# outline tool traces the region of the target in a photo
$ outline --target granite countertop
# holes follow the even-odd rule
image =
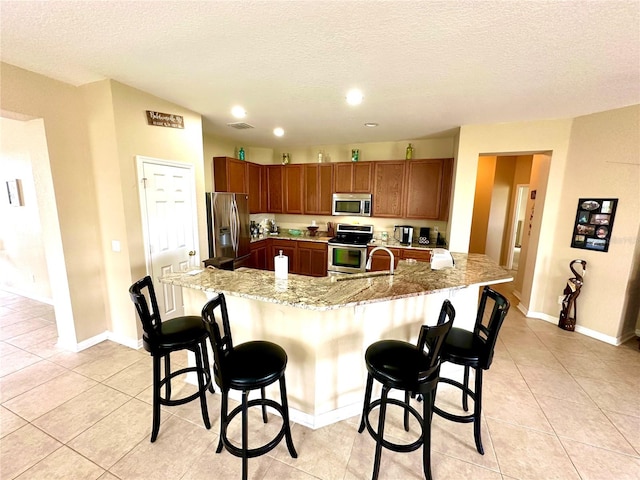
[[[429,263],[400,261],[394,275],[372,275],[350,278],[338,281],[336,277],[313,277],[289,274],[287,280],[276,280],[273,271],[269,271],[246,268],[230,271],[214,269],[196,270],[191,272],[169,274],[162,277],[160,282],[211,292],[221,292],[226,295],[291,306],[312,310],[328,310],[363,304],[424,295],[443,290],[463,288],[472,285],[480,285],[506,282],[512,280],[511,275],[486,255],[453,253],[456,267],[433,271]]]

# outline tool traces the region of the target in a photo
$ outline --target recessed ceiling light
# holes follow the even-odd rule
[[[282,137],[284,135],[284,131],[282,128],[278,127],[273,130],[274,135],[278,137]]]
[[[379,124],[375,122],[368,122],[364,124],[364,126],[369,127],[377,127]]]
[[[346,99],[348,104],[353,105],[357,105],[361,103],[363,99],[363,94],[360,90],[356,89],[351,89],[347,94]]]
[[[236,118],[243,118],[246,116],[246,112],[244,108],[240,106],[234,106],[231,110],[232,115]]]

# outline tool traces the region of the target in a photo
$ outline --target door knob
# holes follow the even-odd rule
[[[197,253],[193,250],[192,250],[188,252],[188,255],[191,256],[195,256],[196,254]]]

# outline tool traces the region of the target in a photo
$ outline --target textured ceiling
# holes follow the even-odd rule
[[[435,136],[462,125],[571,117],[640,103],[640,0],[418,1],[79,1],[1,1],[0,6],[0,60],[76,85],[110,78],[192,109],[203,115],[205,131],[254,146],[307,145],[407,140]],[[234,121],[229,112],[234,104],[243,104],[249,115],[243,120],[256,128],[237,131],[225,125]],[[349,88],[360,87],[366,97],[359,107],[346,105],[344,96]],[[278,125],[286,130],[285,137],[275,138],[271,132]],[[364,128],[364,122],[379,122],[378,128]]]

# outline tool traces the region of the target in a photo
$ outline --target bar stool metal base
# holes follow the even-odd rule
[[[196,366],[183,368],[172,372],[170,362],[170,353],[159,355],[153,355],[153,375],[154,379],[153,396],[153,414],[151,440],[152,444],[157,438],[160,426],[161,405],[170,406],[176,406],[186,404],[200,397],[202,419],[207,430],[211,428],[206,399],[206,392],[215,393],[207,355],[206,345],[203,341],[203,346],[199,345],[195,348],[186,348],[195,354]],[[175,378],[190,373],[196,373],[198,381],[198,390],[185,397],[172,399],[171,381]],[[164,357],[164,377],[161,378],[160,363]],[[164,388],[164,396],[162,393]]]
[[[297,458],[298,455],[293,444],[289,422],[285,380],[284,375],[280,378],[281,404],[273,400],[265,398],[265,390],[261,387],[261,398],[248,401],[249,390],[242,390],[242,403],[228,413],[228,391],[222,391],[220,439],[215,453],[220,453],[223,448],[233,455],[243,459],[242,476],[243,480],[247,479],[248,459],[265,454],[274,449],[285,436],[288,450],[292,458]],[[248,409],[255,406],[260,406],[262,410],[263,423],[267,423],[266,407],[270,407],[277,411],[282,418],[283,424],[279,431],[272,440],[261,446],[248,449]],[[231,442],[227,435],[227,430],[230,423],[239,414],[241,414],[242,430],[242,445],[239,447]]]
[[[431,437],[430,435],[433,397],[431,388],[435,388],[437,384],[437,378],[428,385],[422,385],[423,409],[422,416],[409,402],[409,392],[405,391],[405,401],[387,397],[391,388],[383,385],[382,389],[381,398],[371,402],[371,396],[373,377],[369,374],[367,382],[362,417],[358,430],[361,434],[365,428],[376,442],[376,447],[372,480],[376,480],[379,474],[382,448],[401,453],[411,452],[423,447],[423,469],[426,480],[432,480],[430,451]],[[404,411],[404,430],[409,431],[408,413],[412,415],[418,422],[421,429],[421,433],[418,439],[410,443],[402,444],[395,443],[384,439],[384,431],[386,416],[386,410],[388,405],[400,406]],[[380,407],[377,432],[372,426],[369,417],[371,411]]]
[[[474,412],[468,415],[458,415],[447,412],[434,405],[432,411],[445,419],[459,423],[474,423],[474,438],[477,451],[484,456],[484,451],[481,439],[481,428],[482,368],[475,368],[475,392],[468,387],[469,373],[469,367],[465,367],[465,373],[464,384],[452,379],[441,377],[439,381],[459,388],[462,392],[462,403],[464,411],[468,411],[468,404],[467,397],[470,397],[474,402]]]

